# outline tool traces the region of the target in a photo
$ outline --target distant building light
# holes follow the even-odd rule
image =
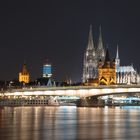
[[[43,67],[43,77],[45,77],[50,78],[52,75],[52,69],[51,64],[44,64]]]

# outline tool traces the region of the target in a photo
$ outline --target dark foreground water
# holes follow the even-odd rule
[[[110,140],[110,139],[115,140],[127,139],[134,140],[140,140],[140,107],[107,108],[108,107],[102,108],[82,108],[62,106],[63,107],[45,107],[5,107],[2,109],[0,109],[0,140],[58,140],[65,140],[70,139],[74,140],[76,139],[87,140],[92,139],[99,140],[103,139]]]

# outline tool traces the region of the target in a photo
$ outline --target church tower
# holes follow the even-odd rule
[[[19,74],[19,82],[29,83],[29,74],[26,67],[26,64],[24,64],[22,70]]]
[[[88,42],[87,48],[84,55],[84,60],[83,73],[83,77],[82,79],[84,83],[89,79],[93,79],[97,77],[97,59],[94,45],[93,41],[92,30],[92,25],[90,25],[89,37]]]
[[[98,67],[98,80],[100,85],[111,85],[116,84],[116,67],[115,60],[111,61],[110,58],[108,49],[107,47],[105,59],[104,64],[103,62],[101,67],[101,62],[99,63],[100,65]]]
[[[103,45],[102,34],[101,27],[100,25],[99,32],[99,38],[97,48],[96,50],[97,54],[97,59],[98,63],[100,60],[103,61],[104,61],[105,57],[105,51]]]

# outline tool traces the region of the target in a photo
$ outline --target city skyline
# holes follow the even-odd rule
[[[121,65],[129,65],[133,63],[136,69],[140,70],[139,63],[139,51],[140,41],[139,37],[140,29],[139,25],[140,19],[140,11],[138,2],[118,1],[114,2],[110,1],[110,0],[106,2],[102,0],[94,1],[83,1],[77,2],[72,1],[68,2],[62,1],[56,1],[54,6],[53,2],[49,2],[45,1],[41,3],[32,2],[28,1],[28,3],[14,2],[8,2],[8,4],[2,1],[1,16],[1,27],[0,38],[1,36],[0,45],[0,53],[1,51],[0,60],[1,65],[0,76],[0,80],[8,80],[13,79],[18,77],[18,74],[22,67],[24,61],[26,61],[28,70],[31,76],[31,80],[35,79],[42,76],[42,70],[43,64],[46,59],[49,59],[52,64],[53,74],[56,79],[64,80],[68,77],[75,81],[81,81],[83,64],[83,55],[88,43],[88,39],[89,27],[91,23],[93,28],[92,28],[94,44],[97,45],[100,24],[102,28],[102,33],[104,45],[106,47],[107,43],[112,55],[115,56],[117,45],[118,44],[119,48],[119,52],[121,61]]]

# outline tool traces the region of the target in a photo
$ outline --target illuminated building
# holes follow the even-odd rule
[[[102,36],[101,32],[101,28],[100,26],[100,31],[98,43],[97,48],[95,49],[93,40],[92,31],[92,26],[90,25],[89,37],[88,42],[87,48],[84,54],[84,58],[83,71],[83,78],[82,76],[83,83],[87,82],[90,79],[94,79],[98,77],[98,62],[101,58],[102,61],[104,61],[105,54],[103,46]]]
[[[98,41],[97,48],[95,48],[93,40],[92,31],[92,26],[90,26],[89,36],[87,48],[84,54],[83,72],[82,80],[85,86],[86,85],[93,85],[97,84],[97,81],[100,82],[102,81],[98,81],[99,79],[99,73],[97,73],[101,70],[98,70],[98,66],[102,63],[104,62],[105,58],[105,54],[102,37],[101,28],[100,26],[99,38]],[[125,66],[120,66],[120,62],[118,48],[117,46],[116,59],[114,61],[116,65],[116,83],[119,84],[140,84],[140,73],[139,75],[135,69],[134,69],[133,65]],[[108,84],[109,84],[109,82],[105,83]],[[110,67],[110,68],[112,67],[111,64]],[[103,79],[102,80],[103,82]]]
[[[51,64],[47,63],[46,62],[43,66],[43,77],[46,78],[50,78],[52,75],[52,68]]]
[[[103,62],[100,58],[98,65],[98,81],[100,85],[111,85],[116,84],[116,67],[115,60],[112,61],[110,60],[108,48],[107,47],[105,61]]]
[[[120,66],[120,62],[119,55],[118,47],[117,45],[116,60],[115,58],[116,64],[116,72],[117,80],[117,84],[134,84],[139,83],[138,77],[139,79],[139,77],[136,71],[133,66],[134,65],[126,66]]]
[[[37,84],[40,86],[45,86],[50,87],[55,86],[55,82],[52,78],[52,67],[50,63],[46,62],[45,64],[44,62],[43,69],[43,77],[42,78],[38,78],[37,80]]]
[[[24,64],[22,70],[19,74],[19,82],[29,83],[29,78],[30,76],[27,70],[26,65],[27,64]]]

